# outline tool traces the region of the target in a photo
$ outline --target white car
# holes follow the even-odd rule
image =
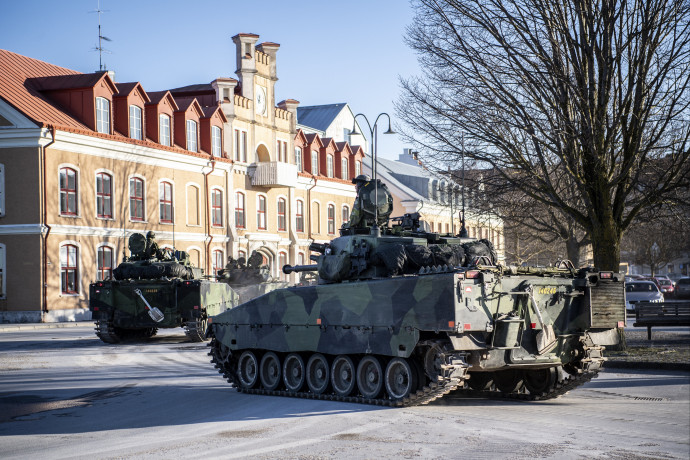
[[[635,309],[635,304],[639,302],[664,302],[664,297],[655,283],[651,281],[634,281],[625,283],[626,299],[626,310],[629,312],[634,313]]]

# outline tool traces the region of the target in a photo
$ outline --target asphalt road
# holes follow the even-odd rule
[[[541,402],[521,402],[478,399],[450,395],[427,406],[395,409],[345,403],[240,394],[228,386],[208,361],[205,345],[186,342],[181,329],[164,331],[149,344],[105,345],[86,327],[0,332],[0,458],[303,458],[472,458],[549,459],[594,458],[608,459],[631,458],[690,459],[690,372],[605,370],[598,378],[560,398]]]

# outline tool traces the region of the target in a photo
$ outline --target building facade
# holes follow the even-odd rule
[[[337,235],[337,230],[347,218],[355,193],[351,180],[364,155],[363,149],[297,129],[297,100],[275,101],[277,43],[258,43],[259,35],[241,33],[232,38],[236,46],[237,78],[219,78],[210,83],[148,93],[138,82],[118,83],[111,72],[83,74],[0,49],[0,322],[88,320],[88,286],[92,282],[112,276],[112,270],[127,252],[126,243],[130,234],[154,231],[159,245],[189,252],[193,264],[211,274],[224,267],[228,257],[248,257],[253,250],[261,254],[275,277],[296,282],[295,275],[282,275],[282,264],[309,264],[309,244],[313,241],[326,241]]]

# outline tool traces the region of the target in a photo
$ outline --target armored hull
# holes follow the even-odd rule
[[[555,397],[595,376],[604,361],[604,346],[618,343],[617,329],[625,324],[623,276],[615,273],[575,269],[567,264],[554,269],[510,268],[493,266],[491,258],[481,257],[449,265],[424,266],[411,273],[409,263],[423,248],[437,254],[471,253],[469,240],[389,236],[349,235],[332,241],[317,260],[322,281],[320,285],[278,289],[212,318],[209,330],[212,361],[224,377],[242,392],[330,399],[397,406],[423,404],[455,390],[533,400]]]

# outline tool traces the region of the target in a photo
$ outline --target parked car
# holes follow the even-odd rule
[[[626,311],[635,313],[635,304],[639,302],[664,302],[664,296],[655,283],[651,281],[633,281],[625,284],[626,298]]]
[[[681,278],[676,282],[675,289],[675,294],[676,298],[690,298],[690,278]]]
[[[667,278],[663,278],[659,277],[658,279],[657,277],[657,284],[659,287],[662,293],[666,295],[672,295],[674,292],[674,286],[673,282],[669,279]]]

